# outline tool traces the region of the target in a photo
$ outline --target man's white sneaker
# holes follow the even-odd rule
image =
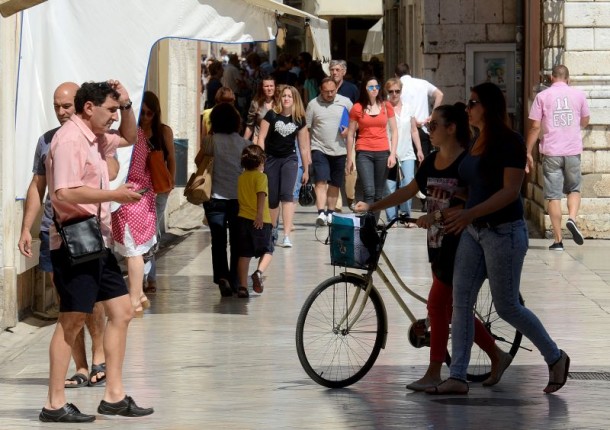
[[[282,247],[287,248],[291,248],[293,246],[289,238],[290,237],[285,236],[282,242]]]
[[[323,212],[319,214],[316,220],[316,225],[319,226],[323,226],[327,225],[327,217],[324,212]]]

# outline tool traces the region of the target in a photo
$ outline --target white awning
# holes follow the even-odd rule
[[[237,43],[274,40],[277,29],[278,16],[289,15],[302,17],[310,28],[315,45],[314,56],[321,59],[330,59],[330,48],[327,22],[312,15],[271,0],[148,0],[144,1],[120,0],[52,0],[23,11],[21,35],[21,51],[17,92],[16,135],[17,172],[23,172],[23,177],[16,181],[17,197],[23,197],[31,175],[31,162],[38,136],[57,125],[51,101],[52,94],[58,84],[65,81],[82,82],[117,78],[126,86],[134,103],[134,111],[139,108],[147,73],[150,50],[156,42],[164,38],[177,38],[229,43]],[[26,0],[20,6],[33,3]]]
[[[331,60],[330,49],[330,44],[328,26],[328,22],[316,16],[273,0],[244,0],[247,2],[261,7],[268,10],[272,10],[281,15],[285,14],[304,18],[305,24],[309,29],[312,37],[314,47],[312,54],[313,59],[319,60],[326,65]]]
[[[0,0],[0,13],[3,17],[7,17],[21,11],[41,3],[45,2],[47,0]]]
[[[373,57],[377,57],[381,61],[383,61],[384,50],[383,37],[383,18],[381,18],[375,25],[368,30],[366,39],[363,47],[362,56],[362,61],[369,61]]]
[[[313,13],[318,16],[383,16],[383,0],[316,0],[316,4]]]

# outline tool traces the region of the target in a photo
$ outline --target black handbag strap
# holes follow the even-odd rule
[[[55,211],[56,213],[54,206],[53,208],[53,217],[52,219],[56,228],[57,232],[60,233],[61,229],[61,227],[56,218]],[[101,225],[101,203],[98,203],[98,207],[97,216],[98,221]],[[100,189],[102,189],[102,179],[100,176]]]

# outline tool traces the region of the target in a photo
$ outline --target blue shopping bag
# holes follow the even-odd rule
[[[362,218],[354,214],[339,214],[333,213],[332,220],[330,226],[330,242],[331,264],[337,266],[341,266],[362,269],[368,269],[371,254],[367,248],[362,242],[360,235],[361,223]]]

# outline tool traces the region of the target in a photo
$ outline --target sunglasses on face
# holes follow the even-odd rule
[[[433,120],[428,123],[427,127],[430,132],[434,132],[440,125],[445,125],[439,123],[435,120]]]
[[[467,103],[467,107],[470,109],[474,108],[477,104],[482,103],[478,100],[470,99]]]
[[[401,90],[388,90],[388,94],[400,94],[401,92]]]
[[[152,118],[154,116],[154,112],[152,111],[146,110],[142,110],[141,113],[141,115],[148,118]]]
[[[367,90],[369,91],[378,90],[380,89],[380,85],[369,85],[368,87],[367,85]]]

